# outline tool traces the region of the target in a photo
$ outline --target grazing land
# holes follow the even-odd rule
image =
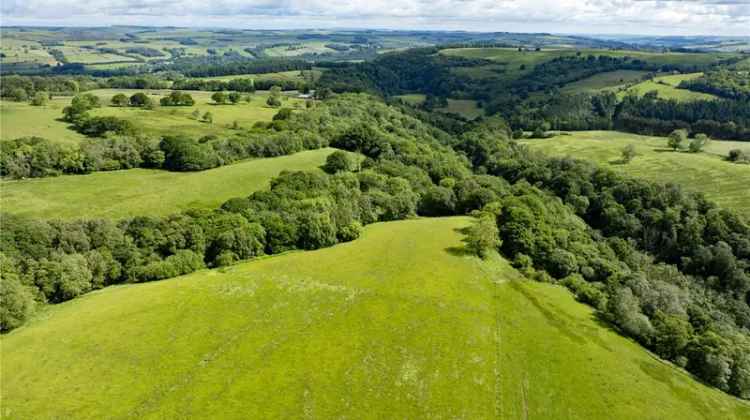
[[[3,193],[3,210],[11,213],[44,218],[61,218],[102,217],[116,219],[141,215],[166,215],[191,208],[216,208],[230,198],[250,195],[254,191],[267,188],[269,180],[284,170],[310,170],[321,166],[333,149],[327,148],[274,158],[255,159],[200,172],[169,172],[161,170],[139,169],[95,173],[87,175],[69,175],[52,178],[44,178],[15,181],[0,181]]]
[[[62,116],[62,109],[70,103],[70,97],[56,97],[44,106],[33,106],[25,102],[15,102],[4,100],[0,101],[0,140],[12,140],[20,137],[33,136],[43,137],[55,142],[76,144],[85,137],[69,128],[69,124],[60,120]]]
[[[468,217],[383,222],[366,228],[360,240],[317,251],[293,253],[152,283],[112,287],[48,309],[27,325],[3,337],[3,415],[8,418],[99,417],[175,418],[182,417],[244,418],[248,412],[267,419],[293,416],[371,418],[428,418],[442,415],[459,418],[595,418],[628,419],[637,417],[694,419],[707,418],[742,419],[750,415],[750,406],[699,383],[598,323],[592,312],[559,286],[526,282],[496,253],[484,261],[464,253],[460,230],[469,224]]]
[[[722,158],[730,149],[741,148],[750,148],[747,142],[712,141],[703,153],[672,152],[667,146],[667,138],[642,136],[617,132],[593,131],[591,132],[577,132],[548,139],[522,141],[533,149],[557,156],[569,156],[591,160],[614,170],[657,182],[670,182],[678,184],[686,190],[705,193],[707,197],[725,207],[732,208],[750,216],[750,195],[747,190],[750,183],[750,165],[741,165],[728,162]],[[636,149],[637,157],[630,164],[621,164],[621,150],[626,146],[632,144]]]
[[[184,91],[190,94],[196,102],[194,106],[166,107],[157,106],[154,110],[128,107],[109,107],[109,101],[115,94],[122,93],[129,96],[137,92],[146,92],[157,105],[160,98],[172,91],[166,90],[103,89],[86,92],[99,96],[102,100],[103,106],[92,111],[91,114],[97,116],[113,116],[130,121],[147,134],[154,135],[181,134],[193,137],[199,137],[209,135],[231,135],[238,132],[231,127],[236,120],[239,128],[251,128],[253,124],[259,121],[270,121],[279,109],[265,105],[269,93],[260,91],[253,94],[250,104],[243,100],[237,104],[216,105],[211,99],[213,92],[201,91]],[[17,103],[9,101],[0,101],[0,138],[7,140],[27,136],[39,136],[55,141],[74,143],[79,141],[85,137],[69,128],[69,124],[61,120],[63,108],[70,104],[72,97],[56,97],[45,106],[32,106],[27,103]],[[295,108],[304,105],[303,101],[293,97],[282,95],[282,106]],[[191,114],[197,110],[202,115],[209,111],[213,116],[213,123],[206,123],[194,118]]]
[[[583,92],[594,93],[604,91],[613,91],[630,83],[640,81],[649,72],[632,70],[619,70],[617,71],[605,72],[565,85],[562,91],[566,93],[576,93]]]
[[[136,108],[103,106],[92,111],[92,115],[101,116],[113,116],[130,121],[138,126],[145,133],[154,135],[181,134],[193,137],[199,137],[207,135],[230,135],[237,132],[230,127],[236,120],[240,128],[250,128],[257,121],[270,121],[274,115],[278,112],[278,108],[271,107],[265,104],[269,92],[257,92],[251,96],[251,102],[247,104],[244,100],[236,104],[217,105],[210,99],[213,92],[201,91],[182,91],[190,94],[196,102],[194,106],[161,107],[151,110]],[[121,93],[129,95],[143,90],[117,89],[104,89],[89,92],[102,98],[106,103],[114,94]],[[287,96],[282,96],[283,107],[300,107],[305,104],[301,100]],[[208,123],[192,118],[192,113],[197,110],[202,115],[209,111],[213,116],[213,123]],[[144,90],[157,104],[159,99],[170,92],[169,90]]]
[[[683,81],[690,80],[700,77],[703,73],[691,73],[687,74],[682,74],[662,76],[656,77],[650,80],[644,81],[631,87],[625,91],[621,92],[621,96],[629,92],[634,92],[640,96],[652,91],[657,91],[659,97],[665,99],[674,99],[681,102],[685,102],[703,100],[713,100],[718,98],[715,95],[678,88],[679,84]]]
[[[211,80],[228,81],[238,79],[252,78],[258,81],[272,80],[301,82],[309,80],[317,81],[322,73],[322,70],[317,69],[300,71],[298,70],[272,73],[250,74],[220,76],[199,78],[203,80]]]
[[[475,119],[485,114],[484,113],[483,109],[478,106],[477,101],[473,100],[457,99],[447,99],[447,106],[442,108],[436,109],[441,112],[454,113],[462,116],[468,119]]]

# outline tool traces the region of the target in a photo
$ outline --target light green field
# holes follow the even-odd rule
[[[567,93],[590,92],[594,92],[616,90],[617,88],[633,82],[639,81],[645,75],[649,72],[630,70],[620,70],[602,73],[568,84],[563,87],[562,91]]]
[[[698,73],[676,74],[660,76],[653,79],[658,82],[663,82],[668,84],[674,87],[678,87],[681,82],[698,78],[703,76],[703,72],[696,72]]]
[[[447,99],[448,105],[443,108],[439,108],[438,111],[458,114],[468,119],[475,119],[484,115],[483,109],[478,107],[477,101],[473,100]]]
[[[233,75],[199,78],[203,80],[213,80],[228,81],[238,79],[251,78],[257,80],[281,80],[300,81],[300,82],[308,80],[311,78],[315,81],[318,80],[323,71],[315,69],[311,70],[303,70],[304,77],[301,75],[299,70],[271,73]]]
[[[291,47],[285,46],[281,46],[263,49],[263,52],[270,57],[292,57],[307,54],[316,54],[331,53],[336,51],[324,46],[328,42],[314,41],[311,42],[304,42],[298,45],[295,45]]]
[[[601,131],[590,132],[575,132],[568,136],[560,136],[542,140],[528,140],[522,141],[533,149],[540,150],[553,155],[579,158],[592,160],[614,170],[660,183],[671,182],[681,185],[685,190],[704,193],[707,197],[721,205],[733,209],[750,216],[750,195],[747,190],[750,183],[750,165],[733,164],[724,160],[720,155],[725,156],[727,151],[734,148],[750,149],[750,142],[728,142],[716,140],[709,144],[704,153],[673,152],[667,148],[667,138],[642,136],[624,133]],[[626,165],[620,164],[621,150],[629,144],[635,145],[638,156],[630,163]]]
[[[237,121],[240,128],[250,128],[257,121],[270,121],[279,109],[270,107],[265,104],[269,93],[259,91],[252,95],[252,101],[248,104],[244,100],[237,104],[215,105],[210,98],[214,92],[200,91],[184,91],[191,94],[196,103],[193,107],[158,107],[153,110],[126,107],[122,108],[106,106],[93,110],[91,115],[104,116],[115,116],[132,122],[140,129],[147,133],[154,135],[179,134],[195,137],[210,135],[231,135],[237,132],[230,128],[234,121]],[[150,95],[154,102],[158,103],[161,97],[172,92],[168,90],[101,89],[89,92],[102,98],[104,103],[108,103],[112,96],[118,93],[123,93],[129,96],[136,92],[142,91]],[[191,118],[191,114],[195,109],[199,110],[202,116],[205,112],[212,112],[214,121],[211,125]],[[304,105],[303,101],[296,98],[282,96],[283,107],[295,107]]]
[[[93,64],[117,61],[136,61],[133,58],[117,54],[104,53],[99,51],[80,48],[66,45],[62,47],[55,47],[62,51],[67,61],[71,63]]]
[[[0,100],[0,140],[10,140],[27,136],[37,136],[46,138],[52,141],[63,143],[76,143],[85,137],[68,128],[68,123],[59,120],[62,116],[62,109],[70,103],[70,98],[57,97],[44,106],[32,106],[25,102],[16,102]]]
[[[165,215],[192,208],[216,208],[230,198],[250,195],[254,191],[267,188],[269,180],[284,170],[311,170],[324,164],[326,158],[334,149],[328,148],[302,152],[288,156],[251,160],[200,172],[171,172],[159,170],[137,169],[96,173],[85,175],[70,175],[58,177],[9,181],[0,181],[2,192],[2,209],[6,212],[44,218],[61,218],[102,217],[116,219],[139,215]]]
[[[270,121],[279,110],[265,105],[268,93],[260,91],[254,94],[250,103],[243,101],[235,105],[215,105],[210,98],[213,92],[197,91],[188,91],[197,103],[191,107],[158,107],[153,110],[126,107],[122,108],[108,106],[110,100],[116,93],[123,93],[129,96],[136,92],[145,92],[158,104],[160,98],[171,91],[165,90],[100,89],[87,92],[99,96],[104,106],[91,111],[92,116],[114,116],[131,121],[140,129],[146,133],[156,136],[171,134],[181,134],[194,137],[209,135],[232,135],[238,132],[230,127],[236,120],[240,128],[250,128],[257,121]],[[0,138],[6,140],[26,136],[38,136],[61,142],[74,143],[85,137],[70,129],[67,123],[58,120],[62,117],[62,109],[70,103],[72,97],[57,97],[46,106],[37,107],[24,103],[0,101]],[[214,121],[211,125],[194,119],[190,116],[196,108],[202,116],[205,112],[212,112]],[[304,105],[303,101],[292,97],[282,96],[283,107],[295,108]]]
[[[29,40],[22,40],[10,38],[2,38],[0,41],[0,51],[6,56],[0,61],[3,63],[22,63],[56,64],[58,62],[49,54],[48,50],[43,47],[37,42]]]
[[[750,406],[692,380],[688,375],[656,359],[634,343],[597,324],[591,311],[560,287],[526,282],[498,255],[484,262],[463,252],[459,229],[468,225],[468,218],[443,218],[384,223],[368,226],[359,240],[318,251],[292,253],[159,282],[112,287],[48,309],[28,324],[2,337],[3,417],[8,418],[312,418],[621,419],[741,419],[750,416]]]
[[[640,97],[651,91],[657,91],[660,98],[667,99],[674,99],[678,101],[685,102],[703,100],[710,100],[719,99],[715,95],[678,88],[679,84],[685,80],[690,80],[702,76],[703,73],[691,73],[687,74],[680,74],[655,77],[654,79],[642,82],[631,87],[625,92],[620,93],[621,98],[629,91],[636,92]]]
[[[398,98],[408,104],[413,105],[421,105],[426,99],[426,95],[417,93],[413,94],[409,94],[399,95],[394,96],[394,98]]]

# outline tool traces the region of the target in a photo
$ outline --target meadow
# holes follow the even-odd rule
[[[322,73],[322,70],[318,69],[300,71],[298,70],[270,73],[233,75],[209,77],[199,78],[202,80],[209,80],[230,81],[236,79],[240,79],[251,78],[259,81],[272,80],[303,82],[311,79],[317,81]]]
[[[592,312],[561,287],[521,280],[520,275],[496,254],[483,261],[464,252],[461,230],[471,222],[464,217],[383,222],[367,227],[358,240],[322,250],[290,253],[163,281],[112,287],[48,308],[28,324],[2,337],[3,416],[7,418],[187,418],[195,416],[210,418],[335,418],[558,418],[655,419],[748,418],[750,405],[708,388],[599,323]]]
[[[237,131],[231,127],[236,120],[239,128],[251,128],[253,124],[259,121],[270,121],[279,109],[266,105],[268,92],[255,92],[249,104],[244,100],[237,104],[215,105],[211,99],[213,92],[199,91],[188,91],[196,102],[194,106],[186,107],[164,107],[158,106],[152,110],[128,107],[109,107],[109,102],[115,94],[122,93],[128,96],[141,91],[148,94],[157,105],[162,97],[172,92],[167,90],[100,89],[87,92],[101,98],[103,106],[91,111],[92,116],[115,116],[132,122],[145,133],[156,136],[171,134],[180,134],[195,137],[210,135],[234,135]],[[7,140],[27,136],[39,136],[55,141],[74,143],[79,141],[85,137],[69,128],[69,124],[60,120],[63,108],[70,104],[72,97],[56,97],[45,106],[32,106],[27,103],[18,103],[4,100],[0,102],[0,139]],[[282,95],[282,106],[296,108],[305,104],[302,100],[290,96]],[[192,114],[196,109],[202,117],[207,111],[213,115],[213,123],[207,123],[193,118]]]
[[[635,92],[637,95],[642,96],[649,92],[654,91],[658,92],[659,97],[665,99],[673,99],[683,102],[703,100],[714,100],[718,98],[715,95],[678,88],[679,84],[685,80],[690,80],[702,76],[703,73],[690,73],[686,74],[680,74],[660,76],[654,78],[637,84],[619,93],[621,97],[630,92]]]
[[[16,102],[4,100],[0,100],[0,140],[10,140],[22,137],[31,136],[43,137],[55,142],[76,144],[85,137],[69,128],[69,124],[60,120],[62,116],[62,109],[70,103],[70,97],[56,97],[44,106],[33,106],[25,102]]]
[[[602,131],[576,132],[547,139],[521,141],[533,149],[542,151],[550,155],[567,156],[591,160],[613,170],[649,180],[664,183],[669,182],[678,184],[685,190],[704,193],[708,198],[725,207],[750,215],[750,195],[747,190],[750,183],[750,165],[741,165],[727,162],[723,158],[731,148],[750,149],[750,143],[713,140],[702,153],[674,152],[667,148],[667,138],[643,136],[625,133]],[[633,144],[638,154],[630,164],[621,164],[621,151],[625,146]]]
[[[255,191],[267,188],[270,180],[284,170],[311,170],[324,164],[326,157],[335,150],[326,148],[273,158],[255,159],[200,172],[170,172],[162,170],[138,169],[94,173],[86,175],[67,175],[54,178],[43,178],[11,181],[5,180],[0,181],[3,211],[34,217],[64,219],[85,217],[118,219],[140,215],[161,216],[192,208],[216,208],[230,198],[247,196]]]
[[[619,70],[615,71],[600,73],[590,77],[574,82],[565,85],[561,90],[566,93],[573,93],[586,92],[593,93],[603,91],[613,91],[627,84],[639,81],[649,72],[632,70]]]

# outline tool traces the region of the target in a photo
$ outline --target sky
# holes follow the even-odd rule
[[[0,25],[71,26],[89,26],[122,25],[216,27],[251,29],[275,29],[350,28],[450,30],[597,34],[694,35],[750,36],[750,0],[450,0],[134,0],[0,0]]]

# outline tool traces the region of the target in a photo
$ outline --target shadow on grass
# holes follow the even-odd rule
[[[476,254],[468,249],[466,246],[453,246],[455,247],[451,247],[445,248],[445,250],[448,254],[461,257],[464,256],[475,256]]]

